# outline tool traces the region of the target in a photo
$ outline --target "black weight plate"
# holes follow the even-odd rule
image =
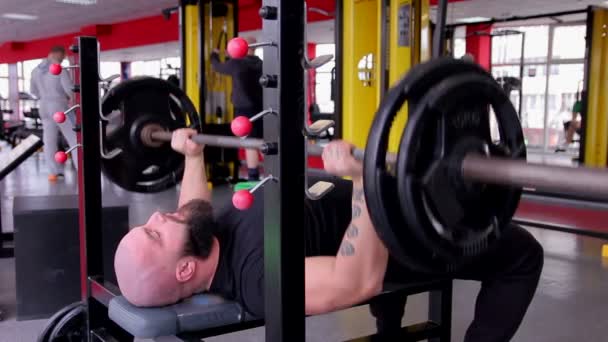
[[[65,307],[58,311],[52,316],[47,320],[46,324],[37,339],[37,342],[50,342],[51,333],[56,326],[63,317],[69,312],[83,304],[80,302],[75,302]]]
[[[416,104],[428,89],[444,78],[461,73],[479,73],[484,72],[481,68],[471,63],[463,64],[450,58],[440,58],[413,67],[399,83],[387,92],[375,116],[370,129],[365,151],[364,170],[364,186],[366,199],[371,218],[379,236],[389,251],[392,257],[405,266],[420,272],[444,273],[452,269],[436,256],[434,251],[430,250],[416,240],[415,236],[402,216],[398,195],[395,191],[397,184],[397,180],[390,170],[386,168],[385,159],[388,148],[389,135],[393,120],[406,101],[408,101],[410,117],[414,111]]]
[[[113,182],[126,190],[138,192],[159,192],[175,186],[181,179],[183,171],[183,156],[173,151],[169,143],[165,143],[158,147],[148,147],[141,142],[139,133],[145,124],[157,124],[168,130],[173,130],[187,126],[199,129],[201,125],[201,119],[194,106],[185,93],[179,88],[164,80],[148,77],[130,79],[121,83],[109,91],[103,99],[102,108],[102,113],[107,116],[117,110],[121,113],[118,127],[106,135],[104,144],[107,151],[118,148],[124,152],[113,158],[109,159],[102,159],[102,169],[105,175]]]
[[[86,312],[84,304],[80,304],[69,311],[59,320],[49,336],[49,342],[78,342],[86,340]]]
[[[417,240],[436,253],[438,257],[456,268],[483,252],[506,230],[519,202],[522,190],[500,186],[476,184],[464,181],[460,176],[462,159],[467,152],[484,152],[497,155],[499,149],[494,147],[497,143],[504,151],[516,151],[516,155],[505,155],[514,158],[525,158],[525,147],[522,129],[515,109],[507,96],[489,74],[470,73],[450,76],[431,88],[419,102],[402,135],[397,164],[398,193],[404,217],[409,226],[419,227],[413,231]],[[499,142],[493,142],[490,132],[490,117],[489,104],[493,108],[500,133]]]

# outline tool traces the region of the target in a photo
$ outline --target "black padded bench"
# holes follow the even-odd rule
[[[157,308],[139,308],[129,304],[122,295],[111,299],[108,306],[108,316],[117,324],[133,336],[141,338],[153,338],[165,336],[175,336],[187,341],[258,327],[264,324],[263,319],[257,319],[248,315],[238,303],[226,300],[213,294],[199,294],[174,305]],[[377,319],[378,334],[355,339],[350,342],[379,341],[388,336],[403,340],[414,341],[428,339],[433,342],[446,342],[450,340],[452,283],[450,279],[406,284],[385,284],[385,290],[379,295],[359,305],[369,304],[372,313]],[[407,295],[429,292],[429,321],[406,327],[401,327],[401,320]],[[389,307],[391,303],[397,305],[392,312],[378,312],[380,307],[384,308]]]

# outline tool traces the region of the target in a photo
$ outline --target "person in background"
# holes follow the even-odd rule
[[[461,58],[461,60],[472,63],[475,63],[475,58],[473,54],[469,53],[465,53]]]
[[[32,72],[30,90],[40,101],[40,116],[43,127],[43,133],[44,153],[49,174],[47,179],[51,182],[56,182],[59,177],[63,177],[63,166],[55,161],[54,155],[57,151],[59,132],[60,131],[70,146],[76,146],[76,134],[72,129],[70,119],[61,124],[56,123],[53,119],[53,113],[60,111],[64,111],[68,109],[72,93],[72,89],[73,83],[67,71],[64,68],[58,76],[52,75],[49,71],[49,66],[54,63],[61,64],[66,55],[65,48],[61,46],[53,46],[50,51],[47,59],[43,60]],[[77,149],[71,153],[74,165],[77,165]]]
[[[176,87],[180,87],[180,80],[178,76],[176,75],[170,75],[167,79],[168,82],[176,86]]]
[[[558,145],[555,152],[566,152],[568,148],[574,141],[574,137],[575,133],[581,135],[581,120],[580,116],[582,115],[582,101],[578,98],[580,98],[580,93],[577,93],[576,99],[572,107],[571,111],[564,110],[563,118],[567,116],[563,122],[564,132],[564,141],[562,145]]]
[[[230,59],[225,62],[220,62],[219,52],[216,48],[210,56],[212,68],[218,73],[231,76],[233,86],[232,97],[232,101],[234,108],[235,116],[245,116],[250,118],[262,111],[263,103],[263,93],[259,81],[262,74],[262,60],[256,56],[253,49],[249,49],[248,54],[245,58],[239,59]],[[248,178],[252,181],[259,180],[259,155],[257,150],[251,149],[246,149],[246,160],[248,171]],[[258,120],[253,123],[253,128],[249,137],[256,138],[263,138],[263,124],[262,120]],[[250,45],[257,41],[251,37],[246,37],[245,39]]]
[[[581,127],[581,121],[579,117],[582,112],[582,102],[578,99],[574,104],[572,110],[572,117],[570,121],[566,123],[566,144],[568,145],[572,143],[574,139],[574,134],[577,133],[580,135]]]

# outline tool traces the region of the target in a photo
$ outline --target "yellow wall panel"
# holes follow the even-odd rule
[[[389,64],[388,68],[389,72],[389,87],[394,85],[412,66],[412,49],[416,44],[415,23],[415,5],[412,0],[390,0],[389,35]],[[389,151],[393,152],[397,152],[401,136],[407,120],[407,106],[403,106],[401,110],[397,115],[394,121],[389,138]],[[407,31],[404,31],[404,24],[408,26]],[[407,37],[402,35],[407,32]]]
[[[351,142],[360,148],[365,146],[369,129],[379,103],[379,93],[380,89],[379,78],[379,0],[344,0],[343,5],[343,66],[342,133],[343,139]]]
[[[430,22],[429,9],[430,7],[429,0],[419,0],[420,5],[420,14],[419,18],[420,24],[420,58],[419,62],[424,62],[430,60],[431,56],[431,44],[432,40],[431,37]]]
[[[186,45],[185,52],[185,61],[182,61],[182,67],[186,72],[184,86],[186,93],[195,105],[198,112],[203,115],[199,106],[200,102],[199,95],[200,84],[199,83],[200,78],[199,71],[199,53],[198,44],[199,40],[198,33],[198,6],[194,5],[185,5],[184,22],[181,24],[185,26],[185,35],[183,41]]]
[[[234,111],[231,99],[232,87],[231,78],[213,71],[210,64],[210,52],[217,48],[222,31],[226,28],[228,40],[235,36],[233,21],[233,5],[226,3],[228,10],[227,17],[214,17],[210,22],[210,4],[205,4],[205,22],[201,24],[201,29],[204,29],[205,39],[205,69],[207,92],[207,102],[205,106],[206,117],[208,123],[223,123],[230,122],[233,117]],[[220,49],[220,59],[225,60],[226,56],[225,52],[226,42],[225,38],[222,38]],[[222,117],[217,117],[216,112],[218,107],[222,107],[224,112]]]
[[[608,84],[608,68],[605,64],[608,57],[608,44],[606,41],[608,33],[608,10],[598,8],[593,10],[593,28],[589,69],[589,83],[587,101],[586,125],[585,130],[585,163],[587,166],[606,167],[607,163],[608,143],[608,97],[606,92]]]

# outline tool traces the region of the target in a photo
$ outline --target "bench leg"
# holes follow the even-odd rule
[[[397,335],[400,331],[402,326],[402,318],[404,314],[407,297],[406,295],[396,295],[394,296],[390,296],[375,298],[370,304],[370,312],[376,319],[377,332],[381,334],[389,336],[393,334]]]
[[[429,320],[441,325],[441,329],[440,337],[429,339],[429,342],[450,342],[451,338],[452,308],[452,282],[449,280],[441,290],[437,290],[429,292]]]

